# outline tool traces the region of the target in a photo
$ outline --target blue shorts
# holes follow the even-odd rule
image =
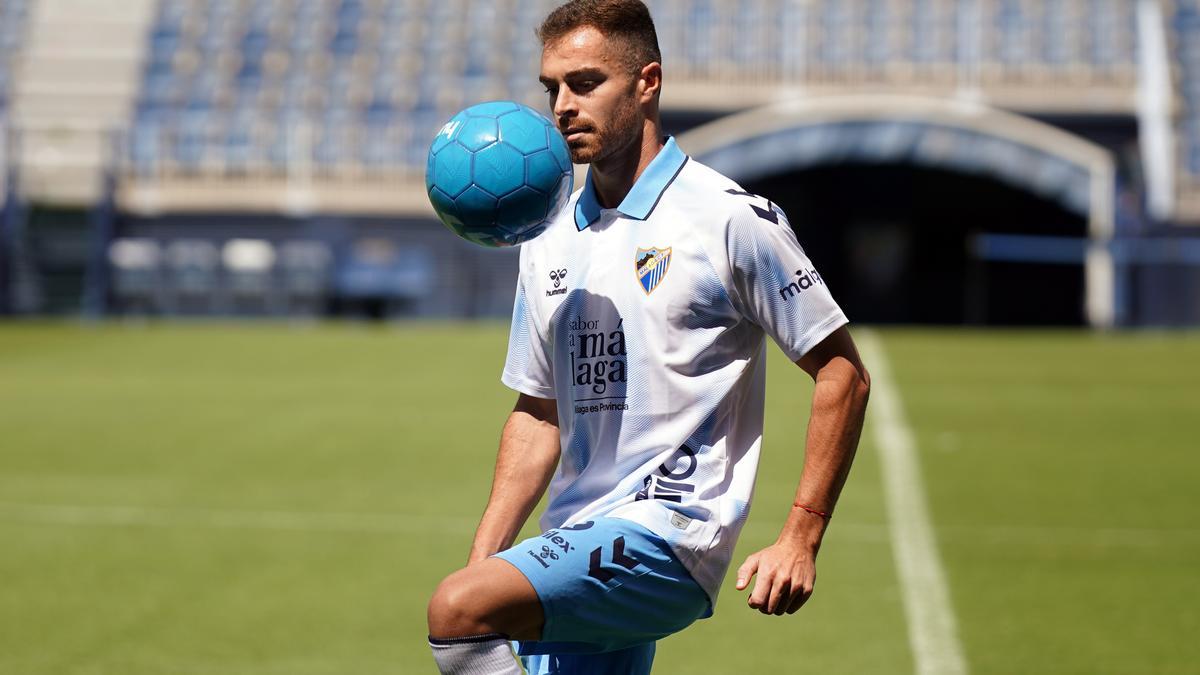
[[[517,567],[534,586],[545,614],[541,640],[519,642],[519,655],[560,655],[567,661],[582,660],[568,655],[609,653],[604,657],[585,659],[590,662],[615,658],[631,664],[645,662],[645,673],[654,654],[653,642],[688,626],[697,619],[712,614],[709,599],[672,552],[666,541],[636,522],[618,518],[599,518],[568,527],[549,530],[495,555]],[[539,672],[546,658],[526,660],[531,673]],[[610,668],[607,672],[639,672],[641,668]],[[577,666],[562,672],[590,672]]]
[[[528,675],[650,675],[655,652],[655,642],[649,642],[621,650],[590,654],[562,654],[521,656],[521,661]]]

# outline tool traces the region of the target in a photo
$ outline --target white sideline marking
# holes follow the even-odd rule
[[[959,638],[949,593],[930,518],[913,434],[905,419],[899,395],[894,387],[885,354],[876,334],[861,330],[856,336],[863,360],[873,380],[869,412],[870,426],[880,457],[893,552],[902,592],[915,671],[920,675],[965,675],[968,670]]]

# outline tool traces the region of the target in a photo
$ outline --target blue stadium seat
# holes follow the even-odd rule
[[[219,289],[219,251],[213,242],[202,240],[185,239],[172,242],[165,247],[164,263],[166,293],[164,301],[170,313],[208,312],[212,310],[212,302]]]
[[[151,36],[150,61],[170,63],[180,43],[181,37],[178,27],[158,27]]]
[[[130,138],[130,158],[136,175],[147,177],[154,175],[162,156],[161,141],[161,125],[157,120],[149,118],[139,118],[137,122],[132,128]]]
[[[865,45],[864,54],[867,63],[873,66],[879,66],[887,64],[891,60],[890,37],[891,27],[898,17],[893,16],[890,10],[890,4],[885,0],[869,0],[866,15]]]
[[[1191,176],[1191,182],[1200,184],[1200,3],[1195,0],[1176,0],[1174,14],[1170,22],[1174,35],[1176,65],[1179,76],[1179,93],[1182,104],[1180,128],[1182,169]]]
[[[1067,15],[1067,10],[1063,0],[1045,0],[1042,15],[1042,34],[1048,36],[1061,36],[1066,34],[1071,28]],[[1042,57],[1047,64],[1058,66],[1068,63],[1070,59],[1068,48],[1070,42],[1060,39],[1045,39],[1041,41],[1042,51]]]
[[[175,145],[173,158],[186,173],[198,173],[203,168],[206,152],[210,144],[209,139],[212,119],[207,109],[189,109],[181,118],[176,129]]]
[[[166,138],[192,139],[177,145],[148,143],[151,133],[140,135],[133,160],[146,166],[148,148],[157,148],[173,161],[195,161],[196,128],[183,129],[184,114],[205,112],[222,131],[207,134],[205,150],[236,169],[258,158],[279,170],[294,152],[287,143],[305,119],[315,120],[309,149],[318,163],[361,162],[376,169],[420,171],[430,134],[458,107],[487,97],[506,96],[542,107],[546,101],[535,79],[539,48],[529,31],[552,3],[547,0],[514,0],[510,3],[458,3],[441,0],[162,0],[146,38],[148,55],[133,125],[151,125]],[[1124,73],[1131,78],[1135,62],[1132,30],[1136,3],[1105,0],[994,0],[984,3],[957,3],[946,0],[882,0],[740,3],[718,0],[648,0],[656,16],[665,58],[680,78],[771,79],[881,77],[882,69],[908,65],[917,77],[955,77],[956,66],[985,62],[984,77],[1020,78],[1036,73]],[[1176,34],[1200,46],[1200,11],[1195,0],[1174,1],[1171,24]],[[980,6],[986,10],[979,41],[955,39]],[[1180,49],[1180,74],[1200,72],[1200,48]],[[1200,75],[1181,77],[1180,95],[1194,112]],[[365,130],[346,140],[342,126],[330,126],[330,119]],[[1059,39],[1073,21],[1086,40]],[[1199,141],[1185,140],[1184,163],[1191,167],[1192,149]],[[5,88],[4,62],[0,58],[0,100]],[[0,42],[13,32],[0,22]],[[12,6],[12,0],[0,0],[0,11]]]
[[[321,310],[325,298],[329,292],[334,259],[333,253],[329,245],[321,241],[303,240],[285,241],[279,248],[279,264],[282,286],[282,290],[289,314],[294,314],[299,310],[308,313],[316,314]]]
[[[107,256],[112,275],[112,292],[117,305],[125,311],[152,313],[158,310],[161,304],[162,284],[162,248],[156,240],[145,238],[117,238],[108,245]]]
[[[254,142],[251,126],[231,123],[224,137],[221,141],[224,158],[224,164],[226,172],[236,174],[245,172],[251,164],[254,154]]]
[[[30,8],[27,0],[0,0],[0,114],[7,108],[10,88],[12,84],[12,59],[22,47]]]

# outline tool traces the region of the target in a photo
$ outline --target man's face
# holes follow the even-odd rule
[[[642,117],[638,101],[638,77],[631,73],[621,58],[619,41],[606,39],[595,27],[585,26],[545,45],[542,56],[540,80],[546,88],[554,118],[568,145],[573,163],[584,164],[601,161],[626,148],[636,140],[641,129]]]

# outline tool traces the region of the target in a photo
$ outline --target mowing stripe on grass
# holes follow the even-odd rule
[[[356,513],[228,510],[190,508],[166,508],[115,506],[46,505],[0,503],[0,520],[78,526],[119,526],[192,527],[369,533],[428,534],[446,532],[470,535],[478,522],[478,518],[420,515]]]
[[[470,516],[265,510],[230,510],[192,507],[156,507],[117,505],[41,504],[0,502],[0,522],[46,525],[114,527],[194,527],[319,532],[442,534],[458,536],[472,533],[479,519]],[[1138,549],[1200,544],[1200,528],[1110,528],[1055,526],[1001,526],[973,525],[942,527],[943,538],[1021,545],[1055,546],[1066,549],[1086,547]],[[839,520],[837,527],[828,536],[860,542],[875,543],[891,540],[890,529],[887,525]],[[779,526],[776,522],[750,521],[742,532],[766,537],[777,535]]]
[[[422,514],[398,514],[268,510],[264,511],[169,507],[103,506],[10,503],[0,502],[0,522],[29,523],[41,525],[119,527],[221,528],[321,532],[431,534],[443,534],[468,536],[474,532],[479,518],[463,516],[433,516]],[[878,542],[887,540],[886,526],[868,523],[840,522],[835,536],[857,541]],[[777,534],[779,525],[748,523],[742,531]]]
[[[869,423],[880,457],[893,551],[903,598],[915,668],[918,675],[965,675],[967,667],[959,639],[945,575],[939,556],[926,500],[913,434],[905,419],[900,399],[893,383],[885,353],[876,335],[868,331],[858,331],[857,339],[865,363],[872,377],[872,391],[869,409]]]

